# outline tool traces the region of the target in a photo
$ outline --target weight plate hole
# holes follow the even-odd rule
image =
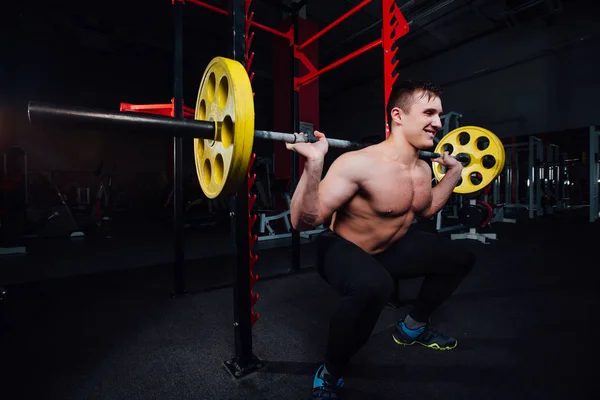
[[[220,108],[224,109],[227,103],[229,90],[228,80],[226,76],[222,76],[219,82],[217,94],[217,102]]]
[[[460,157],[462,159],[461,164],[465,167],[469,165],[471,161],[471,158],[469,154],[465,153],[460,153],[456,155],[456,157]]]
[[[234,124],[230,116],[226,115],[222,123],[219,131],[217,140],[221,142],[224,149],[227,149],[232,144],[234,135]]]
[[[214,176],[215,182],[219,185],[221,185],[223,181],[224,161],[221,153],[218,153],[215,158],[214,171]]]
[[[211,72],[208,79],[207,84],[207,93],[206,91],[208,101],[212,102],[214,100],[216,87],[216,78],[214,72]]]
[[[472,172],[470,175],[470,180],[472,184],[476,186],[481,184],[483,180],[483,176],[481,173],[477,172]]]
[[[490,140],[486,137],[479,137],[476,142],[477,148],[480,150],[484,150],[488,148],[490,144]]]
[[[211,182],[212,174],[212,170],[210,161],[207,157],[204,162],[203,164],[202,171],[203,181],[207,184]]]
[[[197,150],[198,156],[196,157],[200,158],[203,156],[204,152],[204,140],[202,139],[198,139],[196,140],[197,144]]]
[[[458,136],[459,143],[463,146],[467,145],[469,142],[471,138],[470,139],[470,134],[467,132],[461,132]]]
[[[206,103],[204,99],[202,99],[199,106],[197,119],[202,120],[206,120]]]
[[[458,187],[462,184],[463,180],[463,179],[464,178],[460,177],[456,185],[456,187]]]
[[[496,158],[492,155],[485,155],[482,159],[482,164],[484,168],[489,169],[493,168],[496,164]]]
[[[450,144],[445,144],[443,147],[443,151],[446,152],[448,152],[451,156],[454,150],[453,146]]]

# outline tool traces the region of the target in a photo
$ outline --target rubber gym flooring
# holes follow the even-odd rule
[[[255,354],[265,362],[267,368],[238,381],[232,380],[221,363],[233,355],[233,298],[228,269],[234,259],[230,248],[214,249],[228,240],[207,242],[216,252],[200,251],[186,263],[189,296],[177,299],[170,298],[172,272],[168,262],[173,253],[166,242],[160,255],[148,238],[123,240],[112,253],[100,245],[86,250],[52,245],[56,259],[49,256],[52,250],[38,250],[24,262],[4,257],[1,282],[10,292],[4,303],[0,352],[1,376],[0,390],[2,399],[309,399],[312,376],[324,352],[327,324],[337,296],[313,270],[314,244],[303,244],[303,273],[285,275],[290,266],[290,251],[285,247],[261,250],[256,270],[262,278],[284,273],[276,279],[260,279],[255,288],[260,297],[255,309],[262,315],[253,330]],[[419,347],[398,347],[390,338],[395,321],[406,313],[420,280],[401,281],[400,294],[406,305],[398,310],[385,309],[370,340],[354,359],[346,383],[346,399],[594,399],[599,325],[598,300],[598,241],[600,226],[585,222],[585,215],[569,213],[515,224],[495,224],[491,229],[499,234],[499,240],[487,245],[468,240],[468,244],[478,256],[476,267],[455,294],[434,316],[435,325],[460,339],[456,350],[442,352]],[[17,265],[38,272],[17,272]],[[193,253],[194,242],[187,242],[188,254]],[[195,247],[205,248],[207,243],[197,240]],[[113,263],[101,270],[100,263]]]

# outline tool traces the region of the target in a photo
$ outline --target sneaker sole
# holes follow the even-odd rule
[[[415,344],[419,344],[423,346],[431,349],[440,350],[442,351],[451,350],[457,347],[458,342],[456,341],[453,346],[449,346],[443,347],[439,346],[437,343],[429,344],[430,345],[417,341],[407,342],[401,341],[397,339],[395,333],[393,333],[392,336],[393,339],[396,344],[406,346],[410,346]]]

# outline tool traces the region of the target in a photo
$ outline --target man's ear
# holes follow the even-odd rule
[[[391,111],[391,116],[392,120],[398,124],[401,124],[402,120],[403,113],[401,109],[398,107],[394,107]]]

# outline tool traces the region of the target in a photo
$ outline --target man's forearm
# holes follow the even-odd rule
[[[304,169],[300,179],[293,195],[290,206],[290,216],[292,227],[297,230],[302,230],[311,229],[322,223],[320,213],[319,190],[323,168],[324,160],[320,159],[316,160],[305,160]]]
[[[430,207],[427,211],[425,217],[431,217],[439,212],[444,206],[448,200],[461,177],[462,168],[454,168],[447,171],[447,172],[437,185],[432,190],[432,202]]]

